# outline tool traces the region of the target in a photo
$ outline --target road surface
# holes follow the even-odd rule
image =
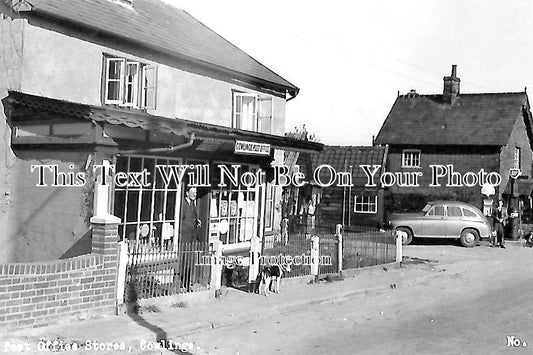
[[[454,245],[420,245],[405,247],[405,254],[417,258],[434,260],[423,264],[406,266],[432,268],[437,275],[420,282],[406,283],[399,279],[389,290],[361,295],[348,299],[334,301],[285,314],[274,314],[263,320],[189,336],[185,340],[194,342],[200,354],[451,354],[533,354],[533,249],[511,246],[504,250],[489,247],[485,245],[472,249],[461,248]]]

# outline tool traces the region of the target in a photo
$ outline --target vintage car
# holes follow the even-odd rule
[[[462,245],[466,247],[473,247],[478,244],[479,238],[489,238],[492,231],[492,225],[479,209],[471,205],[465,203],[453,201],[435,201],[427,204],[424,208],[421,213],[395,214],[390,217],[390,225],[402,238],[404,245],[411,244],[413,237],[428,238],[454,238],[459,239]]]

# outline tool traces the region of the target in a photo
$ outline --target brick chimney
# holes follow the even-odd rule
[[[442,79],[444,80],[443,101],[446,103],[453,104],[455,100],[460,93],[460,79],[456,75],[456,65],[452,65],[452,70],[450,76],[446,76]]]

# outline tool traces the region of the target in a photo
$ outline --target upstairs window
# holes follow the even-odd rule
[[[155,109],[156,87],[156,80],[157,78],[156,67],[123,58],[114,58],[108,57],[105,61],[105,82],[104,103],[126,107],[130,107],[148,109]]]
[[[417,168],[421,167],[420,162],[420,154],[421,154],[420,150],[403,150],[402,155],[402,167],[407,168]]]
[[[239,92],[233,92],[233,118],[232,127],[240,129],[271,134],[272,133],[273,115],[273,105],[272,98],[267,96],[261,96],[254,94]]]

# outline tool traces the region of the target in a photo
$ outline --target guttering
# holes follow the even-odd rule
[[[299,90],[300,90],[299,88],[295,88],[295,90],[291,92],[292,91],[287,92],[292,96],[290,97],[285,101],[288,102],[293,99],[299,94]]]
[[[173,146],[161,148],[139,149],[135,150],[119,150],[120,155],[121,154],[127,154],[150,153],[171,153],[176,151],[179,150],[191,147],[194,143],[196,137],[194,132],[189,135],[189,139],[188,142],[175,146]]]

